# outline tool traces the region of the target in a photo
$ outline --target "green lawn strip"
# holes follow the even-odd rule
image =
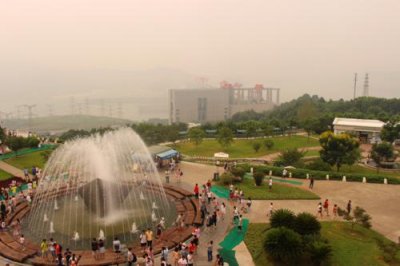
[[[273,187],[270,191],[266,182],[265,182],[260,186],[255,186],[254,181],[249,179],[245,179],[242,183],[235,184],[236,187],[243,190],[245,197],[250,197],[254,200],[277,200],[300,199],[307,200],[320,199],[320,197],[310,191],[303,189],[287,185],[281,184],[273,183]]]
[[[273,181],[276,182],[284,183],[294,185],[302,185],[303,183],[303,182],[296,180],[286,178],[272,177]],[[253,179],[253,175],[250,173],[246,173],[244,177],[248,179]],[[270,177],[266,177],[266,180],[270,179],[268,178]]]
[[[15,157],[5,160],[5,162],[11,165],[20,169],[25,169],[25,168],[30,170],[34,166],[41,168],[43,168],[45,164],[45,159],[41,156],[42,151],[36,151],[38,152],[33,152],[28,154],[16,157]]]
[[[268,150],[262,145],[262,148],[257,152],[254,151],[252,144],[255,142],[259,142],[262,144],[265,139],[239,139],[234,141],[232,145],[225,149],[225,152],[229,154],[230,158],[257,158],[269,154],[282,151],[291,148],[298,148],[319,146],[318,140],[312,139],[307,139],[307,137],[295,135],[295,136],[276,137],[270,138],[274,143],[273,149]],[[208,139],[196,146],[194,143],[188,142],[177,143],[174,147],[176,149],[182,154],[192,156],[198,156],[213,157],[214,153],[223,151],[223,149],[219,143],[214,139]]]
[[[268,258],[267,253],[263,249],[263,242],[266,236],[267,230],[271,227],[266,223],[250,223],[248,229],[247,233],[244,240],[247,247],[252,256],[254,262],[256,266],[265,266],[274,265]]]
[[[1,181],[6,180],[12,177],[12,174],[11,174],[0,169],[0,179]]]
[[[229,232],[225,237],[223,241],[219,243],[220,248],[219,251],[220,255],[224,258],[224,262],[226,262],[231,266],[239,266],[239,265],[235,257],[235,252],[233,249],[243,241],[248,229],[249,224],[249,220],[247,219],[243,219],[242,227],[242,231],[239,231],[237,226],[235,225]]]
[[[321,233],[324,238],[328,239],[333,251],[330,265],[347,266],[370,265],[400,265],[400,250],[397,246],[397,261],[393,261],[389,264],[383,260],[384,253],[377,242],[389,244],[390,241],[375,231],[364,228],[356,224],[352,230],[350,223],[342,222],[321,222],[322,228]],[[263,249],[263,242],[270,224],[255,224],[249,224],[248,231],[244,241],[252,256],[256,266],[267,265],[274,265]]]

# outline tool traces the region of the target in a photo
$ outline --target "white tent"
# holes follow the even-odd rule
[[[226,159],[229,158],[229,154],[221,152],[216,153],[214,154],[214,158],[222,158]]]

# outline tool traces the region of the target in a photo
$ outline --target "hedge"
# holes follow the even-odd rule
[[[308,174],[316,180],[326,180],[326,175],[329,175],[329,180],[335,180],[342,181],[343,176],[346,176],[346,180],[349,182],[362,182],[364,176],[366,177],[367,183],[378,183],[383,184],[385,177],[387,180],[388,184],[400,184],[400,179],[395,177],[384,176],[377,174],[364,174],[346,173],[327,171],[320,171],[305,169],[298,168],[294,169],[288,169],[288,171],[292,173],[292,177],[295,178],[306,179]],[[282,174],[284,167],[280,167],[265,165],[262,166],[258,165],[254,165],[244,164],[240,166],[248,172],[252,166],[254,172],[261,171],[268,175],[271,170],[273,176],[282,176]]]

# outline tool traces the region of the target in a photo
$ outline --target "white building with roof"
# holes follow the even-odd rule
[[[335,118],[333,122],[334,132],[336,134],[344,133],[348,133],[353,135],[359,138],[361,143],[376,143],[381,141],[380,135],[382,130],[385,123],[379,120],[362,119],[344,118]]]

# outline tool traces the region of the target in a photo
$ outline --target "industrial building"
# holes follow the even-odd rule
[[[169,118],[170,123],[177,123],[181,122],[186,123],[193,122],[197,123],[214,122],[222,121],[230,118],[233,114],[244,111],[253,110],[257,112],[267,111],[280,103],[280,88],[265,88],[261,84],[257,84],[254,88],[243,88],[227,83],[222,83],[220,88],[216,89],[211,89],[207,88],[201,89],[171,89],[169,92],[169,107],[170,111]]]

